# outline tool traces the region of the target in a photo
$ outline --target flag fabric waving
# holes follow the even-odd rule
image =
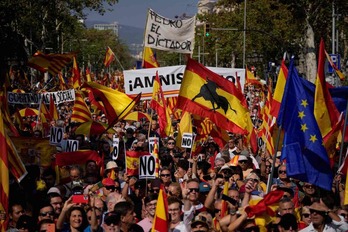
[[[178,98],[177,108],[202,116],[203,118],[207,117],[218,126],[233,133],[244,134],[248,134],[248,118],[250,119],[249,111],[247,107],[247,104],[241,92],[237,90],[234,84],[226,79],[211,71],[193,59],[189,59],[187,63]]]
[[[0,170],[1,168],[0,177],[0,210],[5,212],[8,213],[9,207],[9,169],[8,152],[6,138],[6,134],[4,125],[2,112],[0,110],[0,146],[1,150],[0,157],[1,155],[0,162]],[[8,221],[6,220],[1,220],[0,223],[1,231],[6,231]]]
[[[169,113],[169,109],[167,107],[166,98],[165,100],[160,81],[158,74],[158,71],[156,71],[156,75],[153,86],[153,92],[152,99],[150,105],[153,109],[157,112],[160,129],[160,136],[161,136],[165,137],[170,135],[172,131],[171,121]]]
[[[29,59],[27,64],[28,66],[38,70],[43,73],[48,71],[48,72],[54,76],[58,74],[67,64],[71,62],[71,61],[75,55],[75,53],[57,54],[45,54],[38,51]]]
[[[288,68],[286,67],[284,59],[282,61],[280,70],[278,75],[277,82],[274,92],[273,97],[271,109],[270,113],[272,116],[277,118],[278,116],[279,111],[281,102],[282,102],[284,92],[286,81],[288,74]]]
[[[143,60],[142,67],[145,68],[154,68],[159,67],[159,65],[156,59],[156,57],[151,48],[149,47],[144,47],[143,56]]]
[[[168,205],[166,201],[167,198],[164,187],[165,186],[161,185],[158,197],[153,224],[151,232],[157,232],[168,231],[169,222],[168,217]]]
[[[91,82],[92,81],[91,76],[91,74],[89,69],[87,66],[86,71],[86,80],[87,82]]]
[[[75,93],[75,101],[71,117],[71,121],[84,123],[92,120],[91,114],[88,108],[81,92],[77,91]]]
[[[109,123],[110,124],[125,117],[133,108],[140,98],[140,95],[135,98],[134,99],[123,93],[105,86],[92,82],[90,82],[83,85],[92,92],[90,92],[94,97],[95,101],[101,100],[103,104],[105,109],[105,113]]]
[[[284,139],[281,159],[286,159],[287,171],[287,175],[304,182],[308,182],[315,185],[328,190],[331,190],[333,178],[328,156],[323,144],[323,142],[321,134],[313,113],[314,103],[311,99],[310,93],[306,89],[301,80],[294,65],[294,61],[292,58],[289,70],[288,77],[283,98],[278,117],[277,122],[284,130]]]
[[[80,88],[81,84],[81,80],[80,73],[77,63],[76,58],[75,56],[73,59],[73,88],[76,89]]]
[[[319,127],[322,136],[325,142],[327,140],[327,136],[332,130],[335,126],[338,121],[339,113],[332,99],[328,89],[327,84],[325,80],[325,47],[323,39],[321,39],[319,51],[318,62],[318,69],[317,76],[315,84],[316,85],[315,92],[314,111],[314,115]]]
[[[140,156],[147,155],[150,153],[146,152],[130,151],[126,151],[126,171],[127,175],[132,176],[137,175],[139,174],[139,170],[140,160],[139,161]]]
[[[58,120],[59,118],[59,114],[56,106],[52,95],[50,95],[50,104],[49,109],[51,117],[54,120]]]
[[[105,57],[104,59],[104,63],[105,67],[109,67],[109,66],[114,59],[115,59],[115,55],[113,51],[112,51],[110,47],[108,47],[106,51]]]
[[[343,73],[339,70],[331,58],[331,57],[325,50],[325,54],[328,61],[330,65],[335,71],[337,75],[340,79],[342,81],[344,81],[345,78]]]

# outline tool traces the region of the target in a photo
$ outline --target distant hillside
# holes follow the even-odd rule
[[[144,29],[142,28],[138,28],[130,26],[123,25],[119,25],[119,37],[121,40],[123,42],[128,45],[135,44],[142,44],[143,42],[143,37]],[[93,28],[94,24],[106,24],[111,22],[93,21],[85,21],[85,24],[87,28]]]

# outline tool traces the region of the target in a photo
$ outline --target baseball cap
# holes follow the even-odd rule
[[[204,193],[206,193],[210,191],[210,189],[211,189],[209,184],[205,182],[201,182],[199,186],[199,192]]]
[[[58,193],[60,196],[61,194],[60,190],[56,187],[52,187],[48,190],[47,194],[52,193]]]
[[[246,161],[249,159],[244,155],[239,155],[238,161]]]
[[[209,228],[209,226],[207,220],[208,222],[207,218],[201,215],[197,215],[194,219],[191,224],[191,228],[195,228],[197,225],[201,225],[207,228],[208,230]]]

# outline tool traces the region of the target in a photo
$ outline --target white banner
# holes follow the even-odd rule
[[[156,13],[151,9],[149,9],[147,17],[147,21],[145,31],[145,39],[144,37],[145,44],[144,46],[167,51],[172,51],[180,53],[188,53],[192,54],[194,49],[195,27],[195,16],[191,18],[187,19],[169,19],[162,16]]]
[[[178,96],[182,80],[186,66],[184,65],[180,65],[178,66],[173,66],[154,68],[147,69],[129,70],[124,71],[124,81],[125,93],[132,96],[135,96],[141,92],[142,93],[141,98],[143,100],[148,100],[152,98],[154,80],[156,75],[156,71],[158,71],[163,91],[165,96],[168,97]],[[235,80],[236,76],[240,77],[241,86],[244,87],[245,79],[245,69],[226,68],[214,67],[206,67],[216,73],[231,81]]]
[[[56,105],[69,101],[75,101],[75,93],[74,89],[70,89],[68,90],[60,91],[56,92],[34,93],[18,93],[8,92],[7,95],[8,103],[13,104],[40,104],[41,100],[42,99],[43,104],[49,104],[51,94]]]

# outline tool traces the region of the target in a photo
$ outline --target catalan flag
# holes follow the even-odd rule
[[[109,123],[110,124],[122,119],[133,109],[135,105],[140,99],[140,94],[136,98],[132,98],[127,95],[126,94],[102,85],[92,82],[83,84],[85,88],[90,90],[90,94],[93,95],[95,101],[102,101],[105,108],[105,113]]]
[[[76,89],[80,88],[81,84],[81,78],[80,73],[76,59],[76,57],[74,57],[73,60],[73,88]]]
[[[273,122],[274,121],[272,115],[270,115],[270,110],[271,106],[272,98],[271,86],[269,84],[268,88],[268,92],[266,101],[264,106],[261,111],[262,115],[262,123],[259,129],[260,134],[265,144],[266,149],[270,155],[276,154],[275,153],[274,148],[273,137],[272,139],[271,129]]]
[[[65,81],[61,72],[58,73],[59,83],[59,89],[61,90],[65,90],[67,89],[67,85]]]
[[[49,121],[53,120],[52,119],[51,115],[49,111],[43,101],[42,100],[40,105],[39,109],[40,107],[39,111],[40,111],[39,115],[44,115],[45,119]]]
[[[150,104],[153,109],[157,112],[160,128],[160,135],[164,137],[169,136],[172,132],[172,128],[171,121],[168,108],[167,107],[166,98],[165,100],[160,81],[157,71],[153,86],[153,92],[152,99]]]
[[[155,55],[150,47],[144,47],[143,56],[143,65],[142,63],[143,68],[154,68],[159,67],[159,65],[156,59]]]
[[[73,58],[76,54],[75,53],[57,54],[52,53],[50,54],[45,54],[39,51],[37,51],[28,61],[27,65],[44,73],[44,72],[48,72],[54,76],[58,74],[68,63],[70,63]]]
[[[228,205],[226,201],[224,200],[222,200],[221,206],[221,210],[220,217],[222,218],[228,214]],[[226,195],[226,196],[228,195],[229,183],[228,181],[225,181],[222,194]]]
[[[161,185],[158,197],[155,214],[153,222],[153,224],[151,232],[161,232],[168,231],[169,222],[168,217],[168,205],[166,201],[167,198],[165,190],[163,185]]]
[[[105,53],[104,63],[105,67],[109,67],[109,66],[115,58],[115,54],[114,53],[109,46],[108,48],[107,46],[106,55]]]
[[[80,91],[76,91],[75,94],[75,101],[71,117],[71,121],[84,123],[92,120],[90,111],[89,110],[84,100],[83,95]]]
[[[248,134],[248,118],[250,119],[249,111],[245,100],[241,92],[237,89],[233,83],[218,75],[192,59],[189,59],[186,67],[179,94],[177,108],[199,115],[204,118],[207,117],[219,127],[238,134]]]

